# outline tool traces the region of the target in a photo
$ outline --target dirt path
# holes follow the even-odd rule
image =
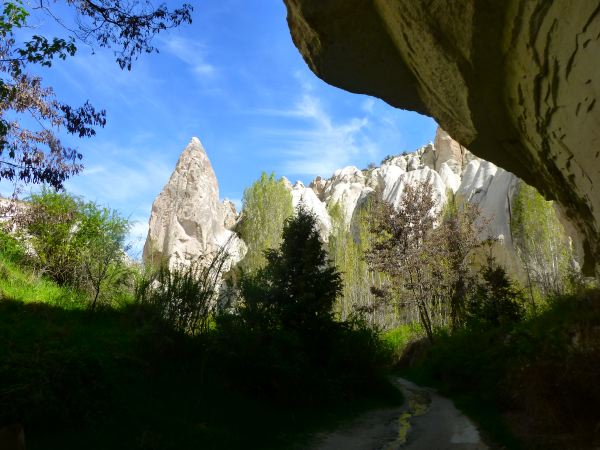
[[[470,420],[454,407],[452,401],[438,395],[431,389],[421,387],[401,378],[395,378],[394,383],[404,392],[405,403],[401,408],[384,409],[368,412],[347,425],[337,430],[317,435],[311,450],[393,450],[397,449],[420,450],[488,450],[488,446],[482,442],[478,430]]]

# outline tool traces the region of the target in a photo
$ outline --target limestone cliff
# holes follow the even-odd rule
[[[400,0],[284,0],[288,9],[288,21],[293,40],[311,69],[325,81],[350,91],[377,96],[394,106],[430,115],[453,137],[475,154],[508,170],[539,189],[547,198],[556,200],[577,231],[586,254],[584,270],[591,273],[600,257],[600,195],[594,192],[600,182],[600,152],[597,148],[600,137],[600,108],[595,108],[600,90],[597,57],[600,53],[600,4],[597,0],[575,2],[571,0],[442,1]]]
[[[235,206],[230,202],[220,203],[218,183],[211,164],[199,139],[193,138],[182,153],[168,182],[153,203],[149,224],[149,230],[143,253],[144,263],[157,264],[165,261],[170,264],[185,263],[203,254],[212,253],[223,246],[230,255],[229,264],[234,264],[244,256],[246,249],[244,244],[229,228],[235,224]]]

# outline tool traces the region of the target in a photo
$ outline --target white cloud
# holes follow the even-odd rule
[[[274,128],[260,131],[276,142],[277,148],[271,151],[285,156],[281,168],[282,173],[289,174],[313,176],[317,175],[328,176],[336,170],[357,160],[359,156],[366,154],[373,158],[380,153],[379,145],[371,139],[371,119],[368,114],[339,121],[335,121],[315,94],[305,83],[301,83],[302,93],[300,97],[290,109],[282,110],[263,110],[258,113],[282,118],[299,119],[291,126]]]
[[[167,181],[173,169],[173,162],[167,160],[163,152],[141,145],[137,147],[130,147],[105,141],[88,147],[86,157],[87,161],[101,159],[101,163],[91,164],[88,169],[78,176],[73,178],[66,183],[67,190],[90,200],[97,200],[119,210],[125,215],[149,215],[151,206],[146,199],[153,199]]]
[[[216,67],[207,61],[207,47],[202,43],[184,38],[178,35],[171,35],[163,39],[163,49],[189,66],[194,73],[203,77],[215,75],[217,71]]]

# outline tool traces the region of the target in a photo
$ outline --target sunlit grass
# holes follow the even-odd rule
[[[84,309],[86,306],[86,294],[78,291],[72,288],[59,286],[54,282],[47,279],[32,269],[26,269],[13,262],[5,258],[0,258],[0,296],[4,299],[19,301],[25,303],[42,303],[67,309]]]

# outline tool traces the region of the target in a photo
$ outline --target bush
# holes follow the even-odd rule
[[[101,303],[109,303],[114,292],[124,285],[130,274],[125,261],[125,238],[129,229],[129,222],[117,212],[90,202],[86,202],[67,193],[60,193],[43,189],[40,194],[32,194],[27,205],[16,216],[14,220],[22,242],[31,246],[34,266],[57,283],[87,291],[91,295],[90,309],[94,310]]]
[[[79,251],[82,247],[78,241],[76,231],[80,215],[79,211],[82,206],[82,201],[68,194],[55,192],[45,189],[40,193],[30,195],[28,206],[17,213],[14,219],[21,240],[31,245],[34,254],[33,259],[35,266],[52,279],[62,285],[69,285],[73,286],[79,284],[81,272],[78,260]]]
[[[12,262],[20,262],[24,260],[26,255],[26,250],[22,242],[17,239],[13,236],[5,232],[0,231],[0,254],[6,259]]]
[[[135,300],[142,307],[149,308],[156,318],[165,321],[170,328],[177,332],[193,335],[204,335],[209,331],[212,320],[218,311],[220,286],[223,267],[227,259],[227,254],[222,250],[212,255],[205,255],[193,261],[188,265],[181,264],[172,268],[163,263],[155,272],[150,272],[140,277],[135,288]]]

